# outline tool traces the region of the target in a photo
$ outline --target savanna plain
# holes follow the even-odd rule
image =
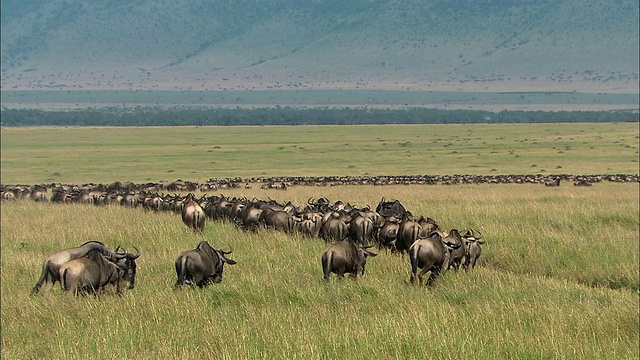
[[[374,208],[381,199],[399,199],[413,214],[432,217],[445,229],[479,229],[487,242],[475,270],[448,271],[431,286],[411,286],[409,257],[380,250],[368,262],[364,278],[322,281],[320,257],[327,245],[324,241],[264,229],[246,233],[231,223],[208,220],[202,234],[187,229],[178,215],[114,206],[38,203],[27,200],[4,201],[1,206],[2,359],[180,358],[269,359],[638,359],[639,184],[602,181],[583,188],[564,181],[558,188],[540,184],[291,186],[286,191],[237,188],[207,194],[278,200],[304,206],[309,198],[324,197]],[[2,128],[2,184],[145,182],[187,180],[203,182],[210,178],[280,176],[466,174],[638,174],[638,125],[626,123],[584,124],[488,125],[112,128]],[[30,297],[46,256],[91,240],[100,240],[110,247],[140,248],[136,286],[121,297],[112,294],[76,297],[55,286]],[[174,262],[180,252],[193,248],[204,238],[216,247],[232,248],[236,266],[226,265],[223,282],[206,288],[174,290]]]

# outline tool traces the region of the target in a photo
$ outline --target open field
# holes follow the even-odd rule
[[[115,181],[154,182],[180,179],[203,182],[210,178],[289,176],[363,175],[450,174],[599,174],[638,174],[638,123],[581,123],[577,124],[520,124],[345,126],[190,127],[128,128],[1,128],[1,182],[5,184],[26,183],[107,183]]]
[[[184,225],[178,215],[113,206],[37,203],[27,200],[1,202],[1,358],[10,359],[73,358],[195,359],[200,358],[246,359],[515,359],[639,359],[639,184],[601,182],[589,187],[548,187],[538,184],[493,184],[445,186],[398,185],[376,186],[292,187],[285,191],[253,189],[224,189],[224,196],[284,200],[303,206],[310,197],[344,201],[360,207],[377,204],[381,198],[398,199],[416,215],[432,216],[443,228],[480,229],[487,242],[474,272],[448,272],[431,287],[408,286],[410,268],[408,257],[383,251],[368,261],[364,279],[322,282],[320,256],[327,245],[321,239],[308,239],[265,230],[247,234],[229,223],[208,221],[203,234],[195,234]],[[597,124],[379,126],[327,127],[131,128],[2,128],[2,184],[101,183],[116,181],[206,180],[211,177],[431,174],[552,174],[638,173],[638,124],[609,123]],[[100,240],[110,247],[140,248],[136,286],[122,296],[75,297],[55,287],[30,297],[45,258],[59,249],[77,246],[88,240]],[[218,247],[232,248],[236,266],[226,266],[223,282],[202,290],[174,290],[174,261],[181,251],[194,248],[203,238]]]
[[[283,191],[229,189],[226,196],[268,197],[303,205],[308,197],[326,196],[331,200],[342,199],[358,206],[377,203],[381,197],[401,199],[412,212],[433,217],[446,228],[479,228],[488,240],[475,272],[448,272],[430,288],[407,285],[410,269],[407,257],[383,252],[367,262],[367,275],[356,282],[347,279],[326,284],[321,280],[320,254],[327,245],[322,241],[263,230],[256,233],[244,233],[231,224],[209,221],[202,236],[192,233],[173,213],[156,213],[116,206],[102,207],[74,204],[39,204],[26,200],[2,202],[2,359],[51,358],[244,358],[292,359],[337,358],[448,358],[495,359],[499,358],[638,359],[638,184],[601,183],[587,189],[568,186],[549,188],[539,185],[380,186],[298,187]],[[90,239],[100,240],[112,248],[118,245],[141,248],[136,286],[122,298],[112,296],[77,298],[60,292],[58,286],[33,297],[28,296],[45,258],[57,250],[78,245]],[[236,266],[226,266],[223,283],[201,290],[172,290],[175,279],[173,263],[179,252],[194,247],[203,237],[219,248],[232,246]]]

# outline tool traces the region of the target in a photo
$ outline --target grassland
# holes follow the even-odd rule
[[[310,197],[323,196],[360,206],[376,204],[382,197],[400,199],[410,211],[434,218],[445,228],[480,228],[487,241],[475,272],[448,272],[431,287],[408,286],[410,268],[407,257],[382,252],[367,263],[367,275],[357,281],[321,281],[320,255],[327,245],[319,239],[305,239],[267,230],[246,234],[228,223],[208,221],[202,236],[189,231],[176,214],[147,212],[139,209],[34,203],[26,200],[1,203],[1,318],[3,359],[69,358],[76,359],[110,358],[337,359],[425,359],[638,359],[639,184],[600,183],[588,188],[565,186],[550,188],[536,184],[429,186],[386,186],[292,187],[285,191],[253,189],[227,189],[225,195],[289,200],[301,206]],[[348,127],[121,129],[2,129],[2,183],[142,181],[180,178],[194,180],[228,176],[461,173],[534,173],[538,171],[574,173],[637,173],[637,124],[565,124],[561,125]],[[92,239],[101,240],[109,246],[140,247],[137,287],[120,298],[112,296],[76,298],[53,287],[34,297],[29,295],[47,255]],[[194,247],[203,238],[218,247],[232,247],[236,266],[226,266],[223,283],[204,289],[174,291],[174,260],[181,251]],[[197,167],[203,159],[186,151],[195,147],[219,167]],[[464,153],[487,159],[482,167],[469,167]],[[354,153],[372,158],[373,165],[359,161]],[[136,158],[139,165],[123,168],[123,164]],[[426,163],[422,168],[413,165],[418,158]]]
[[[638,125],[630,123],[609,123],[603,124],[584,123],[578,124],[425,125],[361,126],[189,127],[167,128],[1,128],[1,179],[3,184],[26,183],[76,183],[125,181],[146,182],[183,180],[204,181],[212,177],[288,176],[442,174],[557,174],[638,173]]]

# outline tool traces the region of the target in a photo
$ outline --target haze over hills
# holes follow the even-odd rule
[[[370,1],[224,0],[213,1],[121,0],[92,2],[61,0],[2,0],[1,5],[1,63],[2,89],[55,89],[240,90],[281,88],[302,89],[367,89],[511,91],[639,92],[639,8],[637,0],[550,0],[532,1],[510,0],[438,0]]]

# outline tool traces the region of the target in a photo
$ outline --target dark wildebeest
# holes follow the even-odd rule
[[[191,193],[187,195],[185,201],[184,206],[181,213],[183,222],[188,226],[196,231],[202,232],[204,228],[205,224],[206,216],[204,211],[198,202],[197,203]]]
[[[592,186],[592,184],[585,179],[578,179],[575,183],[574,181],[574,186]]]
[[[260,221],[259,221],[262,210],[255,205],[255,203],[251,202],[242,208],[239,212],[235,220],[236,224],[240,226],[246,230],[254,230],[259,227]]]
[[[64,264],[60,267],[59,274],[62,290],[65,291],[71,290],[76,295],[90,293],[95,294],[109,285],[115,285],[117,294],[122,296],[122,283],[129,280],[129,289],[134,289],[136,266],[135,260],[141,255],[138,249],[136,255],[130,254],[126,252],[122,253],[116,253],[116,262],[111,261],[104,256],[98,249],[92,249],[85,256],[72,260]]]
[[[332,245],[324,252],[321,259],[323,270],[323,277],[325,281],[329,280],[330,273],[337,274],[338,277],[344,277],[344,273],[351,273],[355,280],[359,273],[364,276],[366,261],[367,256],[378,256],[367,249],[374,245],[365,246],[357,245],[352,241],[348,240],[343,240]]]
[[[416,221],[410,218],[406,217],[399,225],[397,237],[395,244],[395,249],[401,252],[408,251],[410,247],[419,237],[422,228]]]
[[[483,236],[479,230],[478,232],[479,236],[477,238],[473,230],[469,230],[463,237],[465,241],[466,251],[465,260],[463,264],[463,268],[467,271],[470,264],[473,270],[477,260],[481,254],[481,245],[485,243],[485,241],[481,240]]]
[[[383,225],[378,231],[378,239],[379,247],[385,247],[395,249],[395,242],[397,241],[397,237],[399,226],[400,219],[392,216],[387,219]]]
[[[338,218],[334,217],[329,217],[322,225],[320,233],[322,239],[326,241],[341,241],[346,238],[349,234],[349,227],[346,222]]]
[[[375,211],[384,217],[387,218],[391,216],[395,216],[397,218],[403,218],[406,211],[403,205],[398,200],[390,201],[386,201],[382,198],[377,207]]]
[[[349,235],[351,239],[357,243],[365,246],[369,245],[373,238],[373,234],[374,228],[373,221],[368,217],[361,211],[357,211],[352,217],[349,226]]]
[[[61,266],[70,261],[86,255],[90,251],[95,249],[99,251],[111,261],[117,261],[115,253],[107,248],[103,243],[96,241],[90,241],[81,245],[80,247],[67,249],[57,252],[50,256],[44,263],[41,276],[39,280],[33,289],[31,294],[37,294],[43,285],[43,284],[51,282],[53,286],[57,281],[60,281],[59,272]]]
[[[267,207],[263,209],[263,210],[259,216],[259,220],[268,228],[279,230],[283,231],[289,234],[293,234],[295,226],[295,220],[291,214],[283,210],[273,210]]]
[[[30,198],[37,202],[47,202],[50,200],[49,199],[46,193],[46,190],[36,189],[34,189],[30,194]]]
[[[321,228],[321,224],[319,219],[302,219],[296,222],[296,228],[303,236],[312,238],[315,237],[319,237],[320,230]]]
[[[544,182],[544,184],[545,186],[556,187],[560,186],[561,177],[556,177],[555,179],[551,180],[551,179]]]
[[[440,226],[432,219],[428,217],[426,219],[422,216],[421,216],[416,220],[421,227],[420,237],[425,238],[432,232],[437,230],[441,230]]]
[[[467,250],[464,239],[457,229],[451,229],[448,233],[438,230],[434,231],[441,236],[444,243],[456,244],[460,246],[451,251],[449,262],[449,267],[453,267],[457,271],[462,263],[463,258],[467,255]]]
[[[412,272],[409,282],[414,283],[416,276],[418,276],[418,284],[422,284],[423,277],[427,272],[432,271],[426,283],[430,285],[437,276],[448,268],[451,251],[460,247],[459,244],[444,242],[439,233],[435,232],[424,239],[419,239],[412,244],[409,250],[409,255]],[[421,269],[421,273],[417,274],[418,269]]]
[[[56,188],[52,191],[51,202],[61,203],[65,203],[69,198],[69,192],[65,189],[62,187],[58,188]]]
[[[207,241],[201,241],[195,249],[184,252],[180,254],[175,263],[176,272],[178,278],[175,284],[175,289],[186,284],[193,286],[195,285],[202,288],[212,283],[221,283],[223,272],[225,262],[231,265],[236,264],[236,261],[228,258],[224,255],[230,254],[232,250],[228,251],[218,250],[211,247]]]

